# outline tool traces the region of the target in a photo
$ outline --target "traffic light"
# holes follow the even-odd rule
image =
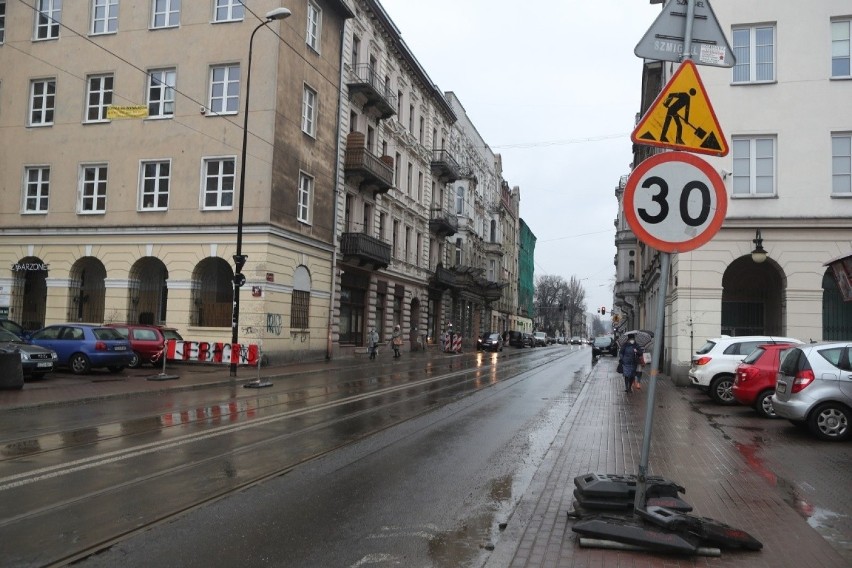
[[[606,309],[603,305],[600,309],[600,313],[601,315],[605,315],[606,311]]]

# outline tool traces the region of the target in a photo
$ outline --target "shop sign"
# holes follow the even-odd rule
[[[48,271],[49,263],[13,263],[11,267],[12,271],[18,272],[23,271]]]

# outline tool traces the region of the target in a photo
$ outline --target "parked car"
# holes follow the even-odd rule
[[[801,344],[802,342],[794,338],[767,336],[742,336],[738,337],[723,336],[710,339],[692,356],[692,364],[688,374],[692,384],[704,392],[708,392],[712,399],[718,404],[731,405],[736,403],[732,393],[732,388],[737,366],[760,345],[775,343],[788,343]]]
[[[541,346],[548,346],[548,340],[547,336],[545,332],[536,332],[533,334],[534,340],[534,344],[536,347]]]
[[[477,350],[503,351],[503,341],[501,335],[495,332],[488,332],[480,335],[477,340]]]
[[[606,335],[608,336],[600,336],[595,338],[592,344],[592,357],[599,357],[607,354],[614,357],[618,355],[618,344],[612,336]]]
[[[815,436],[822,440],[835,441],[847,440],[850,436],[850,424],[852,420],[852,365],[850,361],[852,346],[851,342],[829,342],[816,344],[800,345],[792,348],[779,367],[775,393],[772,398],[773,408],[778,416],[785,418],[798,425],[806,425]]]
[[[69,367],[74,374],[86,374],[93,368],[107,368],[112,372],[119,372],[131,363],[133,354],[130,344],[116,329],[97,324],[72,323],[50,325],[37,331],[30,338],[30,343],[55,350],[58,356],[57,365]]]
[[[173,339],[179,341],[183,341],[183,338],[176,328],[158,326],[163,336],[166,341]]]
[[[128,366],[132,368],[137,368],[144,364],[155,364],[162,357],[165,342],[163,334],[159,327],[149,325],[135,324],[107,324],[106,327],[110,327],[116,329],[124,338],[129,340],[133,353],[133,357]]]
[[[775,391],[776,379],[780,364],[784,358],[796,344],[789,343],[761,344],[738,365],[732,389],[732,396],[741,404],[753,407],[761,417],[774,418],[775,414],[772,403],[771,398]]]
[[[530,341],[528,335],[523,332],[519,331],[509,331],[506,343],[511,346],[522,348],[528,346],[532,346]]]
[[[575,336],[573,337],[572,337],[570,342],[572,346],[573,345],[582,345],[582,341],[580,337],[579,336]]]
[[[0,319],[0,329],[4,329],[11,332],[20,338],[24,338],[26,336],[26,332],[23,327],[18,323],[12,320],[4,319]]]
[[[535,339],[532,333],[524,333],[524,338],[526,342],[526,344],[530,346],[532,348],[536,346]]]
[[[20,356],[24,376],[36,379],[42,378],[45,374],[54,370],[57,360],[57,353],[51,349],[30,344],[20,337],[4,328],[0,328],[0,352],[11,353],[18,352]]]

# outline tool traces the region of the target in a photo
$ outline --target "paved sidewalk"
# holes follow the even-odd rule
[[[733,443],[689,407],[690,390],[676,387],[670,379],[661,376],[657,381],[649,474],[665,477],[687,488],[683,499],[694,507],[692,514],[713,519],[746,531],[765,545],[761,552],[723,550],[721,557],[687,557],[587,548],[580,548],[567,513],[573,509],[574,477],[588,473],[638,473],[649,384],[646,380],[641,391],[625,394],[622,377],[615,372],[616,360],[603,357],[591,371],[570,414],[510,521],[487,566],[534,567],[658,567],[705,566],[732,567],[846,567],[844,559],[784,501],[780,492],[749,467]]]

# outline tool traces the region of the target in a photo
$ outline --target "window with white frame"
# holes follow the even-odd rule
[[[148,78],[148,99],[147,101],[149,117],[172,117],[174,113],[175,98],[176,72],[175,68],[168,68],[166,69],[150,70]]]
[[[832,37],[831,54],[832,58],[831,62],[832,70],[831,76],[835,78],[852,76],[852,71],[850,68],[850,59],[852,56],[852,20],[838,20],[831,23],[831,33]]]
[[[95,35],[99,34],[116,33],[118,28],[118,16],[119,0],[92,0],[92,8],[91,15],[92,19],[91,26],[91,33]]]
[[[455,211],[457,215],[464,215],[464,204],[465,192],[464,187],[458,185],[456,192],[456,196]]]
[[[208,106],[211,111],[218,114],[234,114],[238,112],[239,108],[240,80],[240,67],[237,63],[232,65],[211,66],[209,99]]]
[[[244,19],[245,9],[241,0],[216,0],[214,19],[215,22],[240,21]]]
[[[307,18],[306,43],[310,47],[316,52],[320,52],[320,44],[322,17],[322,13],[319,7],[313,2],[309,0],[307,4],[308,13]]]
[[[40,40],[55,39],[59,37],[61,14],[62,0],[37,0],[36,4],[34,38],[36,40]]]
[[[462,262],[462,238],[457,238],[455,242],[455,266],[461,266]]]
[[[170,160],[159,160],[155,161],[143,161],[140,166],[140,210],[145,211],[162,210],[166,210],[168,206],[170,182]]]
[[[297,204],[297,220],[304,223],[310,223],[311,203],[314,185],[314,179],[310,176],[304,173],[300,173]]]
[[[108,169],[106,164],[85,164],[81,166],[79,186],[79,200],[78,209],[79,213],[91,214],[98,213],[105,213],[107,185],[107,177]]]
[[[235,157],[222,157],[220,158],[206,158],[203,163],[203,210],[231,209],[233,204],[235,173]]]
[[[179,25],[180,21],[180,0],[153,0],[152,9],[152,13],[151,28],[160,28],[175,27]]]
[[[0,44],[3,44],[5,39],[5,18],[6,4],[5,0],[0,0]]]
[[[774,137],[735,137],[732,139],[733,175],[732,195],[737,196],[768,196],[775,195],[775,152],[776,142]]]
[[[848,133],[832,134],[832,194],[841,195],[852,195],[852,134]]]
[[[49,200],[50,168],[47,166],[29,166],[25,168],[25,179],[23,213],[46,213],[48,210]]]
[[[107,121],[107,109],[112,103],[114,78],[110,73],[105,75],[90,75],[87,80],[86,122],[100,122]]]
[[[39,126],[52,125],[54,118],[56,83],[55,79],[40,79],[31,81],[30,85],[29,126]]]
[[[775,25],[770,25],[737,28],[733,29],[733,49],[736,59],[736,63],[733,69],[733,83],[747,83],[770,82],[775,80]]]
[[[312,136],[316,136],[317,100],[317,92],[305,84],[304,89],[302,111],[302,131]]]

